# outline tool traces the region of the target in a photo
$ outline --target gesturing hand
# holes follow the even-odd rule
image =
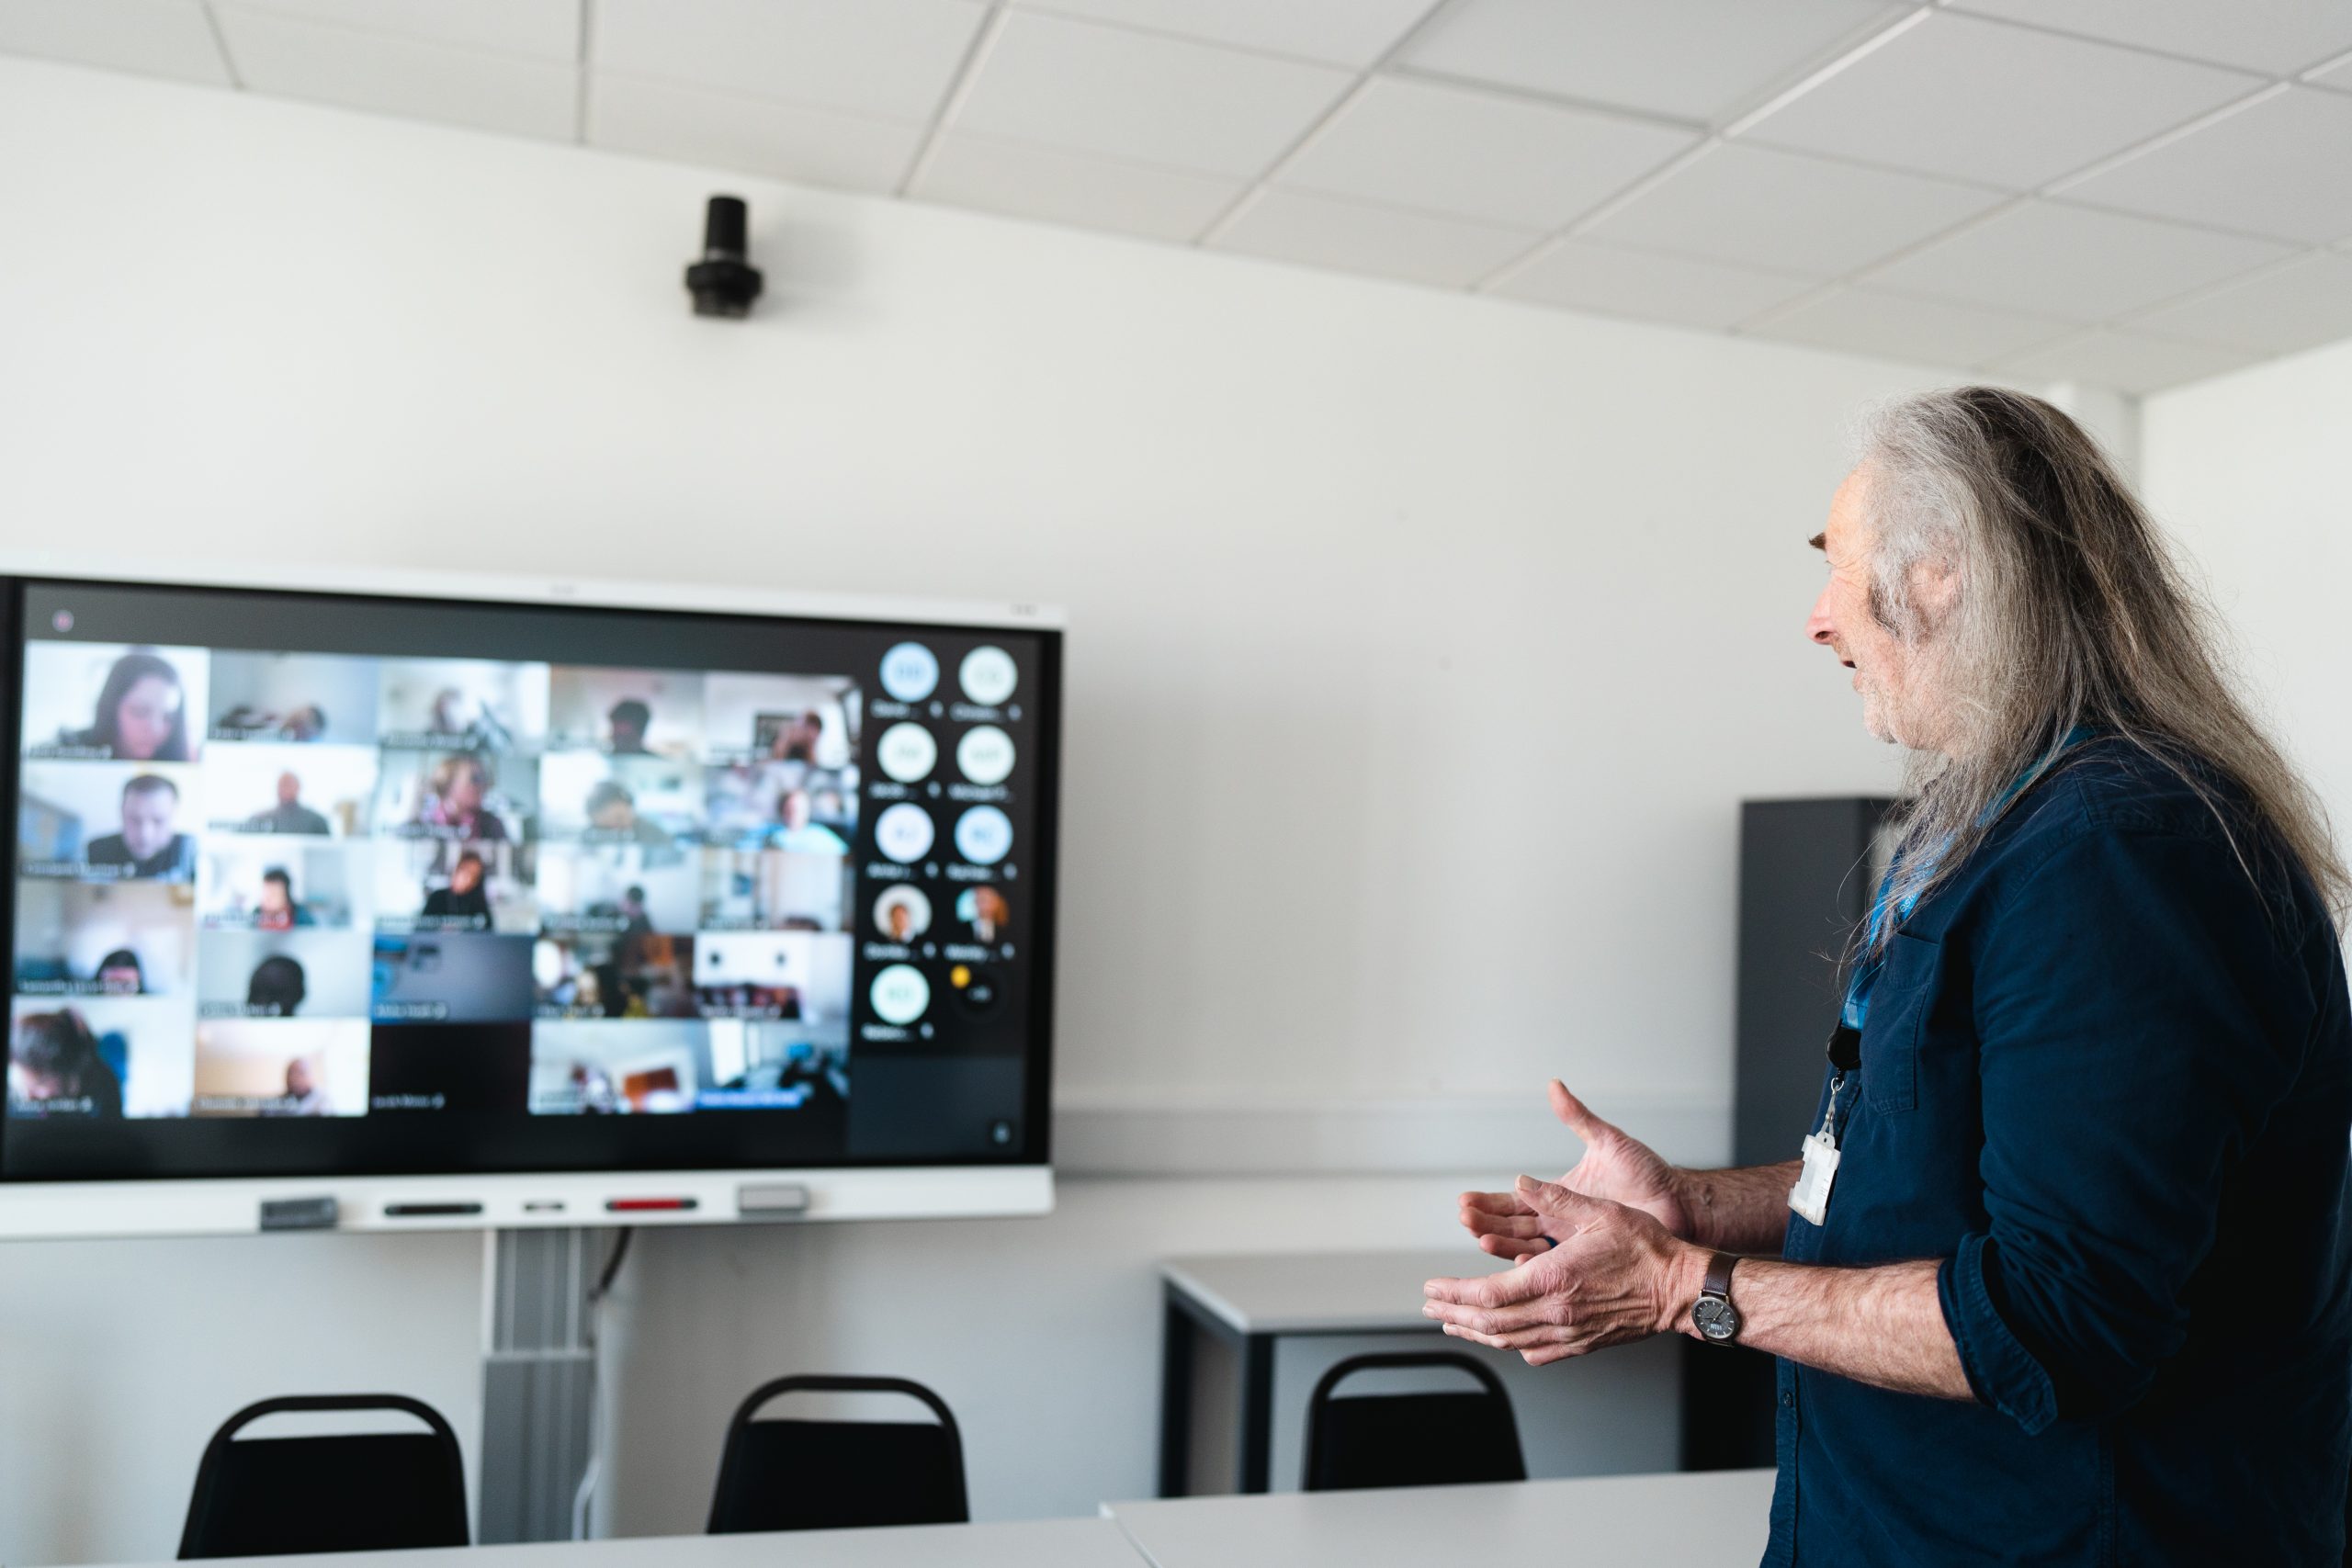
[[[1424,1315],[1440,1320],[1448,1335],[1517,1352],[1532,1366],[1675,1329],[1697,1292],[1697,1269],[1703,1269],[1704,1253],[1670,1235],[1659,1220],[1643,1210],[1522,1176],[1513,1195],[1554,1245],[1510,1270],[1483,1278],[1430,1280],[1425,1286]]]
[[[1586,1145],[1581,1159],[1556,1184],[1570,1192],[1623,1204],[1649,1214],[1674,1236],[1689,1239],[1692,1234],[1690,1217],[1680,1195],[1680,1171],[1646,1146],[1592,1112],[1555,1077],[1548,1087],[1554,1114]],[[1518,1260],[1544,1249],[1543,1217],[1525,1204],[1519,1192],[1466,1192],[1461,1195],[1461,1220],[1485,1252]]]

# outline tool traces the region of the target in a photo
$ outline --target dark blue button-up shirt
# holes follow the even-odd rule
[[[2352,1239],[2343,1231],[2352,1105],[2352,1019],[2340,943],[2308,878],[2289,868],[2216,784],[2236,846],[2196,792],[2142,752],[2108,737],[2081,745],[2012,806],[1975,852],[1900,924],[1869,1003],[1858,1071],[1815,1114],[1833,1113],[1841,1160],[1822,1227],[1792,1215],[1783,1257],[1829,1266],[1939,1258],[1941,1306],[1974,1398],[1966,1404],[1883,1391],[1782,1360],[1778,1374],[1778,1474],[1766,1564],[2339,1564],[2352,1438]]]

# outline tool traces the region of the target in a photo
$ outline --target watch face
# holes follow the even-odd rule
[[[1714,1296],[1701,1296],[1692,1307],[1693,1321],[1702,1337],[1712,1342],[1724,1342],[1733,1338],[1739,1327],[1738,1314],[1729,1302]]]

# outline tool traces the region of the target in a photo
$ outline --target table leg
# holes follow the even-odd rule
[[[1162,1357],[1162,1385],[1159,1462],[1159,1495],[1163,1498],[1183,1496],[1189,1493],[1194,1329],[1176,1301],[1172,1286],[1165,1289]]]
[[[1241,1346],[1241,1392],[1238,1451],[1239,1460],[1238,1491],[1244,1494],[1262,1494],[1269,1491],[1272,1414],[1272,1407],[1273,1338],[1269,1335],[1254,1334],[1244,1337]]]

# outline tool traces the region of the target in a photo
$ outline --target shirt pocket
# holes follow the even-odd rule
[[[1918,1049],[1935,994],[1940,954],[1939,943],[1898,932],[1894,936],[1880,974],[1870,993],[1869,1009],[1860,1045],[1861,1098],[1876,1111],[1909,1111],[1917,1105]]]

